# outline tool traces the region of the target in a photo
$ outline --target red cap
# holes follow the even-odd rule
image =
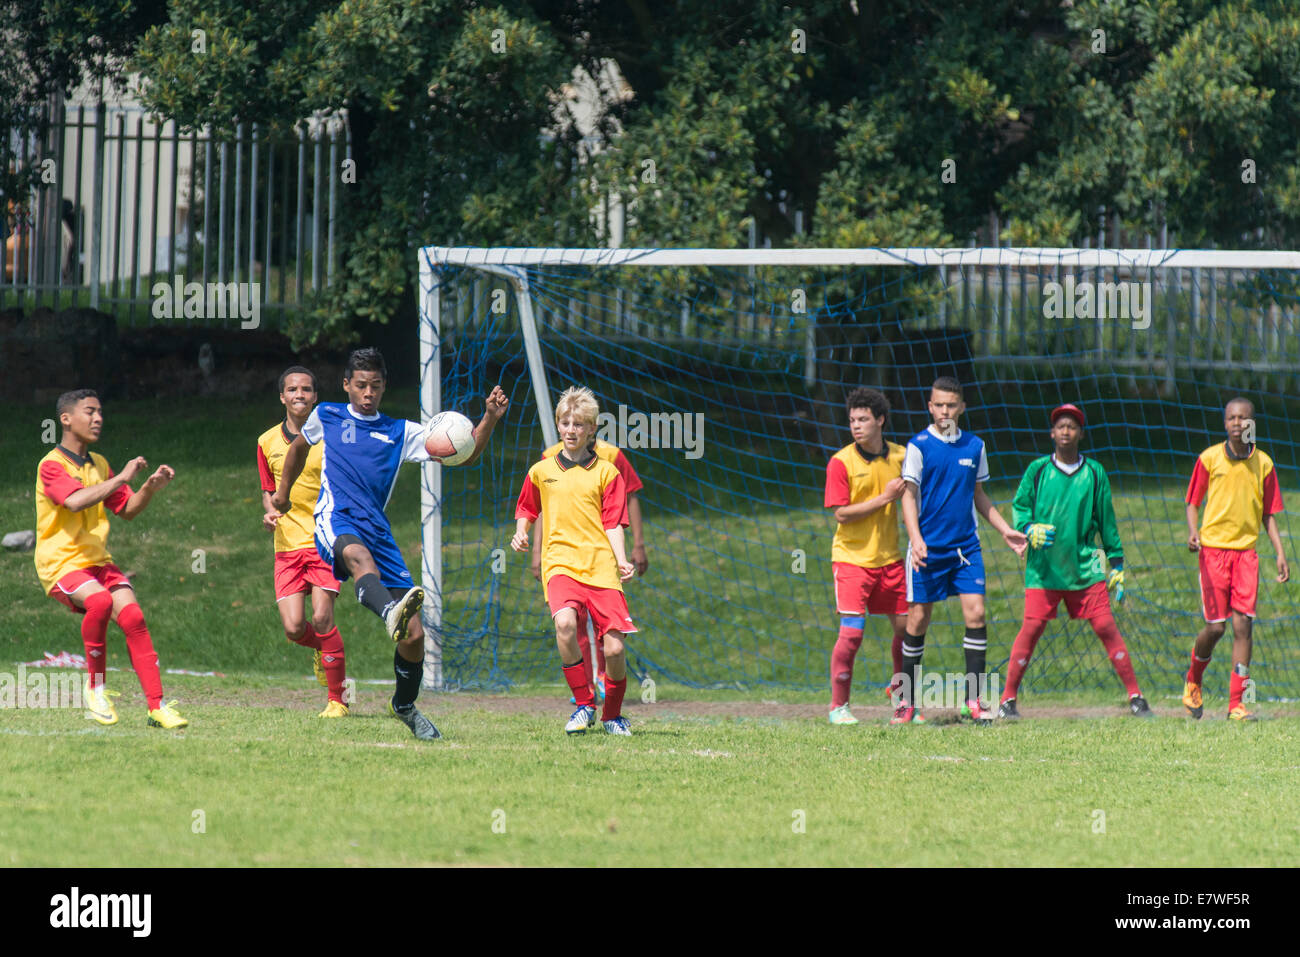
[[[1059,417],[1067,414],[1076,419],[1081,427],[1086,427],[1086,420],[1083,411],[1075,405],[1066,403],[1056,407],[1052,412],[1050,418],[1051,425],[1054,425]]]

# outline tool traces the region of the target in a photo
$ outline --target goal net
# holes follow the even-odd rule
[[[427,247],[420,254],[422,413],[454,408],[478,418],[489,388],[500,383],[512,403],[481,462],[472,468],[424,467],[423,573],[431,635],[426,682],[439,687],[499,687],[521,682],[559,680],[553,626],[526,557],[509,551],[516,497],[527,469],[555,439],[553,401],[570,384],[590,386],[602,404],[598,436],[622,447],[641,479],[649,571],[625,586],[638,633],[628,641],[633,673],[698,686],[826,687],[838,624],[829,559],[834,520],[822,505],[827,459],[850,442],[843,399],[857,385],[883,390],[892,405],[885,439],[901,445],[928,424],[927,389],[939,374],[960,379],[968,408],[960,424],[988,443],[991,497],[1008,521],[1016,485],[1032,458],[1050,452],[1048,410],[1066,401],[1081,405],[1089,421],[1081,450],[1103,463],[1111,477],[1127,572],[1127,600],[1115,615],[1149,693],[1178,693],[1201,618],[1196,556],[1187,550],[1184,496],[1197,453],[1224,439],[1223,404],[1237,394],[1255,402],[1258,443],[1276,462],[1285,502],[1295,508],[1300,372],[1297,284],[1300,253],[1116,249],[608,250]],[[1276,579],[1272,546],[1260,535],[1261,579],[1252,672],[1261,697],[1300,696],[1300,597]],[[1041,641],[1024,685],[1029,692],[1120,688],[1092,630],[1061,615]],[[1023,565],[983,520],[990,672],[1003,672],[1024,609]],[[938,604],[927,637],[927,667],[964,671],[960,607]],[[870,618],[855,674],[858,687],[883,686],[892,670],[886,619]],[[1208,681],[1227,687],[1227,644],[1219,648]],[[1291,519],[1284,512],[1278,522],[1289,549]]]

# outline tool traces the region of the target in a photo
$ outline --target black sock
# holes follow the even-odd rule
[[[418,696],[423,677],[423,661],[409,662],[402,657],[399,651],[395,650],[394,669],[396,680],[396,687],[393,699],[394,710],[403,712],[413,706]]]
[[[903,656],[903,669],[907,679],[906,684],[903,689],[903,700],[906,704],[916,707],[920,698],[918,684],[918,680],[920,676],[920,666],[924,651],[925,633],[914,635],[907,631],[904,637],[902,650]]]
[[[986,682],[985,674],[987,649],[987,626],[976,628],[967,627],[963,644],[965,653],[966,671],[966,700],[983,700]]]
[[[358,578],[355,583],[355,589],[358,601],[381,618],[385,617],[386,610],[392,600],[390,593],[383,585],[377,573],[371,573]]]

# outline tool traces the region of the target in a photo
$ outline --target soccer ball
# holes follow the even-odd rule
[[[475,447],[472,424],[466,416],[454,411],[444,411],[434,416],[427,424],[425,430],[425,448],[430,456],[447,466],[460,465],[469,459]]]

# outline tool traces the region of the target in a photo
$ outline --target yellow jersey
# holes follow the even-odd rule
[[[281,516],[274,532],[274,551],[278,553],[314,547],[314,511],[320,488],[324,443],[311,444],[303,470],[291,489],[289,512]],[[263,432],[257,443],[257,462],[262,491],[275,494],[282,474],[284,458],[288,448],[296,435],[288,431],[286,421]]]
[[[574,464],[563,455],[558,454],[543,459],[530,468],[517,501],[516,517],[536,521],[540,514],[543,525],[542,575],[544,586],[557,573],[594,587],[622,589],[617,563],[605,530],[628,525],[626,490],[623,477],[615,466],[597,455],[591,455],[584,464]]]
[[[43,589],[48,593],[59,579],[73,571],[109,563],[113,560],[106,546],[109,527],[107,510],[120,514],[133,493],[125,483],[101,502],[76,512],[64,506],[66,499],[75,492],[110,479],[115,474],[102,455],[91,451],[83,458],[58,445],[39,462],[35,497],[37,522],[35,552],[36,570]]]
[[[861,503],[881,494],[891,479],[900,478],[905,451],[904,447],[886,442],[880,455],[872,456],[859,448],[855,442],[836,452],[828,463],[824,503],[829,508]],[[898,503],[894,501],[858,519],[838,524],[832,544],[832,561],[849,563],[868,568],[879,568],[901,560],[898,530]]]

